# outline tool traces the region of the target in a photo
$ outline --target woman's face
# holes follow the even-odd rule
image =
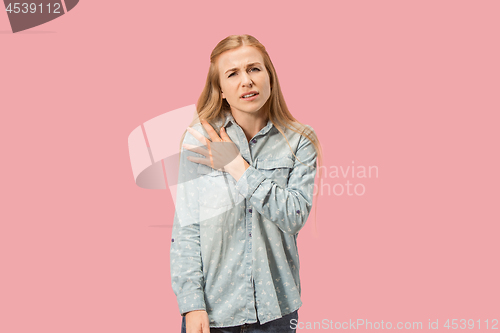
[[[262,110],[264,112],[262,108],[270,97],[271,92],[269,75],[265,67],[262,55],[257,48],[250,46],[244,46],[222,53],[219,57],[218,64],[222,97],[226,99],[233,112],[258,113]],[[243,97],[249,94],[254,94],[250,97]]]

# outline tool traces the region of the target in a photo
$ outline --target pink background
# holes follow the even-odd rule
[[[287,103],[294,116],[315,129],[323,145],[326,167],[378,166],[379,178],[325,178],[326,185],[363,183],[364,196],[323,194],[317,204],[317,237],[312,216],[299,235],[303,305],[299,311],[299,322],[366,320],[373,322],[422,322],[426,331],[429,320],[439,320],[440,331],[446,319],[482,319],[481,331],[486,331],[484,320],[500,319],[499,202],[500,21],[498,1],[260,1],[136,2],[83,0],[69,14],[30,30],[12,35],[5,10],[0,13],[0,99],[2,115],[2,202],[1,217],[0,332],[149,332],[180,332],[181,319],[170,283],[169,256],[173,203],[167,190],[144,190],[134,183],[126,139],[132,130],[153,117],[196,102],[204,84],[212,48],[227,35],[245,33],[255,35],[267,48],[277,70]]]

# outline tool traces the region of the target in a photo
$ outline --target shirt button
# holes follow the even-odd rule
[[[171,241],[174,242],[174,238],[173,237]]]
[[[252,143],[256,143],[258,141],[256,139],[252,139],[251,141]]]
[[[296,213],[299,214],[300,214],[300,210],[297,210]]]
[[[252,235],[250,232],[249,234],[250,238]]]
[[[249,212],[250,213],[252,213],[252,209],[250,207]]]

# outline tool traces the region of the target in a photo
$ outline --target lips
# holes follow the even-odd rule
[[[240,98],[245,98],[244,95],[245,96],[251,95],[253,96],[247,97],[246,98],[249,98],[254,96],[252,95],[256,95],[260,94],[258,92],[254,91],[249,91],[251,92],[247,92],[241,95]]]

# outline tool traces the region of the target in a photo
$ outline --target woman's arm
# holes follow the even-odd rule
[[[246,197],[255,209],[267,219],[273,222],[284,232],[294,235],[303,227],[309,215],[312,205],[312,201],[314,189],[314,181],[316,173],[316,162],[317,154],[313,145],[305,136],[301,136],[296,153],[295,154],[305,165],[296,160],[289,176],[287,187],[282,187],[271,180],[266,178],[262,172],[250,165],[237,182],[236,187],[242,195]],[[308,126],[311,131],[313,131],[312,127]],[[315,167],[308,167],[310,165]]]
[[[173,290],[176,296],[180,312],[183,315],[189,311],[198,310],[206,310],[204,295],[204,282],[201,257],[199,212],[197,182],[197,164],[187,160],[187,156],[200,156],[198,154],[182,149],[180,159],[174,221],[172,232],[170,252],[170,261],[171,281]],[[196,143],[194,137],[190,134],[186,133],[183,143]]]

